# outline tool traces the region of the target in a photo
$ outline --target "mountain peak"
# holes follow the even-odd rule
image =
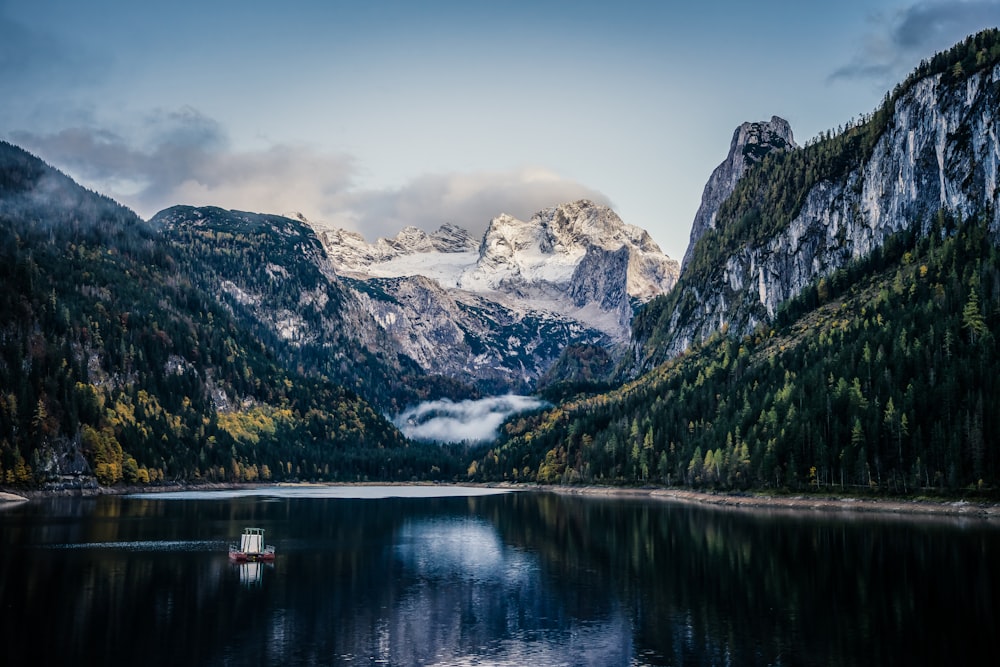
[[[431,234],[409,226],[394,237],[367,244],[358,236],[343,231],[325,232],[321,236],[334,267],[342,275],[363,279],[406,277],[421,275],[437,281],[443,288],[455,288],[516,305],[517,309],[558,313],[584,323],[619,339],[627,337],[633,301],[646,301],[673,288],[679,270],[678,262],[665,256],[646,231],[625,223],[609,207],[587,200],[579,200],[541,210],[526,221],[503,212],[492,219],[480,243],[467,230],[448,222]]]
[[[415,252],[424,252],[433,250],[433,246],[429,238],[427,233],[423,230],[414,226],[406,226],[392,239],[385,239],[391,246],[397,249],[403,254],[411,254]]]
[[[592,288],[596,274],[603,273],[608,280],[612,274],[621,274],[622,286],[616,299],[597,299],[601,313],[614,314],[614,324],[603,329],[622,336],[621,329],[626,329],[631,309],[630,298],[645,301],[672,288],[678,273],[677,262],[664,255],[646,231],[626,223],[609,207],[586,200],[579,200],[541,210],[526,222],[503,213],[492,220],[481,244],[478,263],[462,274],[458,283],[461,287],[475,291],[494,291],[531,295],[537,301],[556,294],[573,294],[578,307],[581,293],[593,296],[602,290]],[[602,288],[611,284],[603,279]]]
[[[747,162],[752,164],[760,161],[765,155],[773,150],[784,150],[797,147],[794,141],[791,125],[785,120],[777,116],[772,116],[769,121],[744,122],[735,130],[730,149],[730,157],[734,157],[737,150],[743,159],[745,168]]]
[[[776,150],[790,150],[798,148],[794,140],[790,124],[783,118],[772,116],[770,120],[745,122],[738,126],[734,132],[728,156],[712,173],[704,189],[701,204],[693,221],[689,244],[682,263],[682,267],[687,265],[692,257],[697,242],[706,231],[715,228],[716,218],[719,207],[733,192],[738,181],[749,168],[760,161],[769,153]]]
[[[432,233],[429,237],[433,246],[438,252],[449,253],[475,251],[478,249],[479,244],[471,235],[467,230],[451,223],[446,223],[440,226],[438,230]]]

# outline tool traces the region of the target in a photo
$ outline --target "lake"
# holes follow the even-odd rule
[[[993,663],[1000,624],[1000,525],[985,520],[731,510],[643,498],[579,497],[532,491],[507,492],[449,487],[306,487],[238,491],[42,499],[0,508],[0,664],[7,665],[619,665],[923,665]],[[261,527],[278,552],[274,564],[231,564],[226,549],[247,526]]]

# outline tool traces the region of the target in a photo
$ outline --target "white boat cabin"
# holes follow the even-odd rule
[[[264,552],[264,529],[260,528],[246,528],[241,536],[240,547],[240,551],[246,554],[260,554]]]

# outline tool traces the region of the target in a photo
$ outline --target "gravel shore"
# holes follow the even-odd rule
[[[500,484],[495,486],[527,491],[536,490],[571,495],[650,498],[724,508],[755,510],[766,509],[794,511],[845,513],[949,516],[990,519],[1000,519],[1000,503],[957,500],[867,498],[809,495],[784,496],[753,493],[715,493],[657,487],[624,487]],[[21,495],[0,491],[0,503],[25,501],[31,498],[67,495],[91,496],[95,495],[171,491],[190,489],[205,490],[263,486],[259,484],[244,485],[227,483],[188,485],[176,483],[162,486],[99,487],[80,490],[33,490]]]
[[[918,500],[799,495],[795,496],[777,496],[748,493],[744,494],[709,493],[681,489],[574,486],[541,487],[556,493],[629,497],[647,497],[679,502],[728,508],[769,509],[834,512],[954,516],[1000,519],[1000,504],[957,500]]]

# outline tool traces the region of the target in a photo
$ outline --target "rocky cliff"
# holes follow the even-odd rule
[[[733,192],[737,183],[747,169],[758,163],[773,150],[789,150],[797,148],[788,121],[773,115],[770,121],[744,122],[734,132],[728,156],[712,173],[704,189],[701,202],[693,221],[689,244],[681,266],[687,266],[698,241],[707,230],[715,228],[719,207]]]
[[[634,306],[669,290],[677,279],[678,263],[664,255],[645,231],[624,223],[612,210],[588,201],[579,201],[543,210],[525,222],[504,214],[493,219],[479,244],[458,226],[446,225],[431,234],[409,227],[395,237],[367,243],[360,235],[338,229],[319,234],[336,271],[355,290],[360,311],[367,312],[379,325],[386,341],[430,373],[438,373],[475,383],[488,391],[530,388],[555,361],[566,345],[599,345],[609,349],[627,342]]]
[[[426,373],[455,379],[475,386],[485,393],[530,391],[569,344],[584,344],[608,347],[613,343],[608,336],[577,321],[538,309],[520,309],[469,291],[443,288],[437,281],[419,275],[392,278],[344,279],[345,284],[354,288],[359,312],[372,318],[378,327],[369,331],[369,344],[387,347],[414,360]]]
[[[733,169],[720,167],[706,191],[705,215],[696,224],[681,280],[671,298],[656,303],[637,320],[634,371],[647,368],[686,349],[695,341],[723,328],[740,335],[773,318],[780,304],[799,293],[807,284],[873,252],[891,235],[906,230],[926,235],[940,212],[954,217],[988,216],[992,232],[1000,236],[1000,208],[998,200],[1000,73],[996,48],[988,45],[978,53],[972,48],[971,66],[962,67],[969,57],[938,72],[911,76],[874,115],[838,134],[769,159],[743,173],[749,184],[741,183],[721,206],[709,192],[722,191]],[[726,221],[717,217],[726,208]]]

